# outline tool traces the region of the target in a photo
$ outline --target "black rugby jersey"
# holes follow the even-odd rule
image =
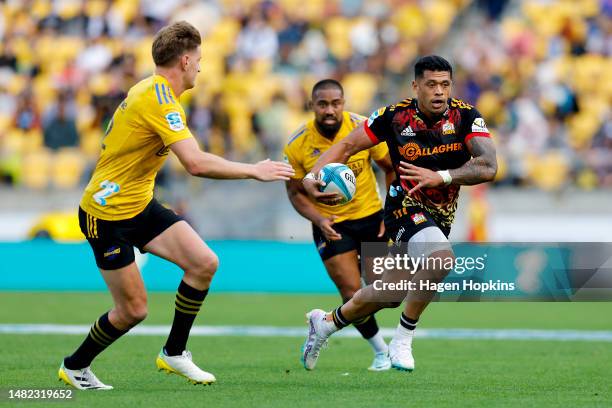
[[[459,186],[453,184],[436,188],[422,188],[411,196],[406,193],[417,183],[399,179],[399,162],[404,161],[414,165],[435,171],[459,168],[471,158],[466,142],[473,137],[491,137],[482,116],[474,107],[458,99],[449,99],[448,108],[437,121],[432,121],[419,111],[416,99],[408,98],[397,104],[381,108],[374,112],[364,124],[366,133],[374,143],[387,142],[390,155],[398,179],[394,182],[396,188],[401,182],[401,189],[396,189],[404,193],[403,206],[419,206],[429,211],[439,224],[445,227],[450,227],[453,221],[458,199]]]

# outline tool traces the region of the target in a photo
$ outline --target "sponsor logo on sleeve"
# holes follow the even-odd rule
[[[181,116],[178,112],[174,111],[165,115],[165,117],[168,123],[171,130],[176,131],[180,131],[184,129],[185,127],[182,120]]]
[[[484,119],[480,118],[476,118],[473,122],[471,129],[472,133],[487,133],[489,132],[486,126]]]
[[[369,128],[375,120],[382,115],[385,111],[386,107],[381,107],[383,108],[379,108],[377,111],[373,112],[369,118],[367,124]]]

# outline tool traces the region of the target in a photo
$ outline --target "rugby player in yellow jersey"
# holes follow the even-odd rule
[[[354,113],[344,111],[344,98],[342,84],[332,79],[324,79],[313,86],[310,105],[315,117],[295,132],[290,138],[284,150],[286,161],[295,169],[295,174],[286,184],[289,199],[297,212],[312,222],[313,238],[326,270],[340,292],[343,302],[347,302],[361,286],[359,257],[362,242],[385,241],[382,205],[371,163],[373,159],[385,172],[388,186],[396,178],[386,144],[382,143],[353,155],[347,163],[356,176],[357,188],[353,200],[345,205],[328,205],[309,199],[302,185],[302,178],[311,171],[321,154],[344,138],[354,129],[362,125],[366,118]],[[387,346],[379,330],[375,318],[372,314],[352,323],[373,349],[375,356],[369,370],[374,371],[388,370],[391,366],[388,356]]]
[[[200,70],[201,40],[199,32],[189,23],[178,22],[161,29],[153,39],[152,54],[156,67],[155,74],[143,80],[130,89],[126,98],[115,111],[104,138],[101,156],[80,203],[79,218],[81,229],[92,247],[96,262],[113,298],[114,307],[94,322],[87,337],[74,353],[64,359],[59,370],[59,379],[78,389],[113,389],[96,378],[90,368],[91,360],[147,316],[147,300],[144,284],[134,260],[134,248],[154,254],[178,265],[185,272],[175,298],[175,314],[169,336],[156,361],[158,369],[183,376],[193,383],[208,384],[215,382],[215,376],[202,370],[192,362],[191,354],[185,348],[192,324],[203,302],[218,264],[218,258],[189,225],[171,210],[160,205],[153,197],[154,179],[171,149],[175,153],[186,170],[194,176],[222,179],[238,179],[253,178],[261,181],[288,180],[295,172],[285,163],[266,160],[253,165],[228,161],[220,157],[201,151],[186,125],[185,113],[177,100],[184,91],[194,87],[196,76]]]

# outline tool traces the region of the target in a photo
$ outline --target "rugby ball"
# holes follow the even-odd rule
[[[342,197],[342,201],[338,204],[345,204],[349,202],[353,199],[356,189],[356,179],[352,170],[344,164],[338,163],[329,163],[322,168],[319,173],[319,179],[323,181],[326,185],[321,188],[321,192],[332,192],[339,193]]]

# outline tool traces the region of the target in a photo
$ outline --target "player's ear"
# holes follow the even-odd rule
[[[180,63],[181,69],[186,70],[191,62],[188,54],[183,54],[180,58]]]
[[[314,110],[314,104],[311,98],[310,100],[308,100],[307,104],[307,108],[310,110]]]
[[[415,93],[416,93],[418,85],[417,86],[417,82],[418,81],[414,80],[412,82],[412,88]]]

